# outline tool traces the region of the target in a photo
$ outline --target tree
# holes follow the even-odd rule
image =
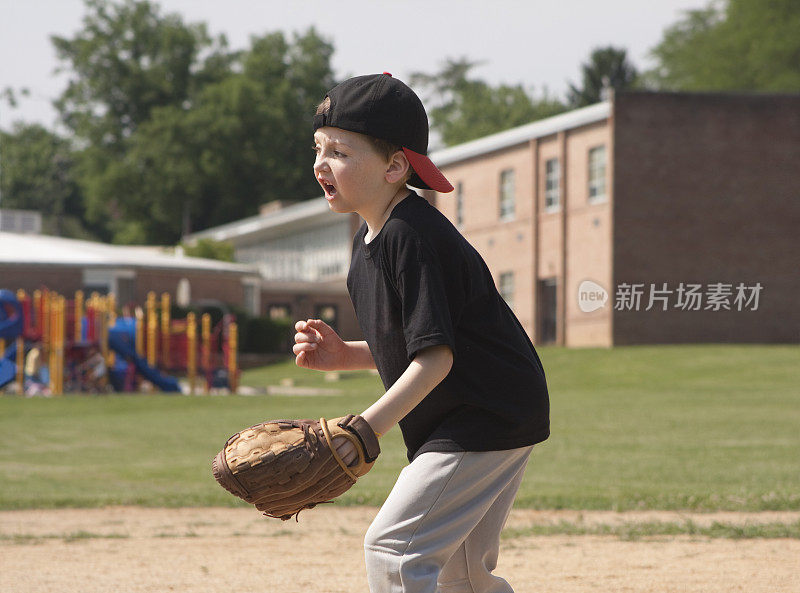
[[[565,111],[565,105],[545,92],[539,99],[531,95],[520,85],[500,85],[494,88],[484,81],[470,78],[469,74],[479,64],[463,58],[447,60],[439,72],[432,74],[418,72],[411,74],[410,81],[413,86],[421,88],[428,95],[424,98],[434,106],[429,109],[432,130],[437,131],[445,145],[452,145],[524,124]]]
[[[665,31],[662,40],[651,52],[658,65],[647,74],[648,85],[659,89],[692,91],[711,90],[784,92],[800,92],[800,4],[795,0],[715,0],[704,9],[687,11],[682,19]]]
[[[177,14],[162,15],[158,6],[146,0],[125,0],[115,3],[105,0],[85,0],[87,11],[82,27],[71,39],[52,35],[51,40],[64,69],[72,74],[67,87],[55,103],[63,124],[73,132],[76,144],[83,149],[76,154],[76,170],[84,195],[87,221],[105,238],[145,240],[146,235],[132,231],[139,225],[136,221],[123,220],[124,212],[130,205],[121,203],[119,195],[111,191],[121,175],[121,163],[128,151],[131,137],[142,124],[149,120],[154,109],[167,106],[188,107],[204,85],[227,75],[234,55],[227,55],[224,37],[213,41],[202,24],[186,25]],[[140,217],[147,213],[139,210],[135,216]]]
[[[62,69],[72,74],[67,87],[55,103],[63,122],[79,137],[94,145],[115,146],[120,144],[148,119],[153,108],[171,105],[180,106],[191,100],[203,83],[228,74],[224,37],[215,41],[210,38],[204,24],[185,24],[178,14],[162,15],[158,6],[146,0],[126,0],[116,3],[105,0],[85,0],[87,11],[82,28],[71,38],[51,36],[58,58],[66,64]]]
[[[77,171],[85,197],[86,218],[101,229],[103,238],[126,243],[173,243],[188,231],[222,223],[256,213],[259,204],[274,198],[314,196],[319,189],[310,172],[309,132],[314,108],[334,82],[330,63],[333,47],[312,30],[287,41],[282,32],[253,38],[249,50],[229,52],[224,38],[211,39],[203,24],[185,24],[179,15],[163,15],[157,5],[147,0],[86,0],[87,12],[82,28],[72,38],[51,38],[66,69],[74,74],[57,104],[63,123],[74,132],[79,150]]]
[[[75,178],[75,164],[70,145],[67,141],[37,124],[32,125],[16,123],[11,132],[0,132],[0,191],[2,208],[36,210],[43,214],[43,230],[48,233],[77,237],[87,237],[88,233],[82,226],[83,211],[80,191]]]
[[[166,106],[153,109],[151,115],[128,139],[124,158],[107,166],[103,185],[104,193],[115,196],[118,219],[111,225],[115,240],[126,242],[174,242],[190,231],[224,223],[257,213],[259,204],[287,196],[304,198],[316,195],[318,187],[311,173],[310,138],[311,118],[317,103],[334,83],[329,62],[333,48],[312,29],[288,42],[280,32],[252,39],[252,48],[236,56],[236,70],[220,81],[206,86],[198,95],[191,107]]]
[[[582,80],[580,88],[570,82],[567,97],[568,104],[573,107],[581,107],[593,104],[606,99],[605,93],[608,89],[621,90],[634,86],[637,80],[638,74],[636,69],[627,59],[626,49],[609,46],[593,50],[588,61],[581,66],[582,74]]]

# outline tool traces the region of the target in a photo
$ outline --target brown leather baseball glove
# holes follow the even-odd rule
[[[368,423],[359,415],[351,415],[331,420],[272,420],[255,425],[231,436],[223,448],[215,457],[212,464],[213,475],[223,488],[255,506],[267,516],[287,520],[301,511],[332,500],[347,491],[357,480],[371,469],[380,451],[378,438]],[[341,435],[353,443],[358,454],[358,460],[347,466],[336,451],[332,440]]]

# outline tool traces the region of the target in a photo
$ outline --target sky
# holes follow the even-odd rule
[[[414,71],[436,73],[447,59],[464,57],[482,63],[472,74],[493,84],[522,84],[538,96],[546,89],[551,95],[564,96],[570,82],[580,82],[580,67],[595,47],[611,45],[627,49],[630,61],[641,70],[653,65],[648,53],[659,41],[665,28],[679,20],[685,11],[705,7],[709,0],[398,0],[158,0],[163,12],[181,14],[186,22],[204,21],[213,35],[224,33],[233,49],[248,47],[250,37],[280,30],[286,33],[303,32],[311,26],[334,44],[333,68],[337,77],[387,71],[404,80]],[[17,109],[0,102],[0,128],[9,129],[13,121],[37,122],[53,129],[57,117],[51,103],[66,86],[67,75],[54,73],[59,65],[49,35],[70,36],[80,28],[85,9],[82,0],[0,0],[0,88],[29,88],[31,97],[21,97]]]

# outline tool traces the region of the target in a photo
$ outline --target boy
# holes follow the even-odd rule
[[[482,258],[439,211],[405,185],[445,192],[453,187],[427,157],[428,123],[423,106],[412,90],[388,73],[351,78],[330,91],[314,117],[315,175],[333,212],[357,212],[365,221],[355,236],[347,285],[365,341],[344,341],[321,320],[297,321],[294,351],[298,366],[320,370],[377,368],[387,392],[361,414],[379,436],[399,422],[410,460],[365,536],[365,553],[368,582],[372,593],[511,592],[510,584],[491,573],[496,566],[500,532],[508,515],[533,445],[549,437],[549,404],[544,372],[530,340],[499,293]],[[355,454],[350,447],[336,444],[348,464]]]

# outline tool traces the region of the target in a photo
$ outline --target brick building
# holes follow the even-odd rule
[[[720,94],[625,92],[600,103],[432,153],[431,157],[457,189],[450,194],[425,193],[426,198],[442,210],[484,257],[500,290],[535,343],[587,346],[657,343],[727,342],[800,342],[800,308],[794,303],[800,292],[800,250],[795,235],[800,225],[800,95]],[[192,235],[233,242],[237,260],[257,266],[262,276],[261,311],[277,316],[326,318],[349,340],[361,335],[345,287],[352,238],[361,218],[331,213],[323,197],[296,204],[270,204],[260,215]]]
[[[535,342],[579,346],[603,346],[644,343],[735,342],[800,342],[800,247],[795,236],[800,225],[800,95],[706,94],[623,92],[608,101],[436,152],[430,155],[457,189],[453,194],[426,196],[446,214],[485,258],[500,289]]]

